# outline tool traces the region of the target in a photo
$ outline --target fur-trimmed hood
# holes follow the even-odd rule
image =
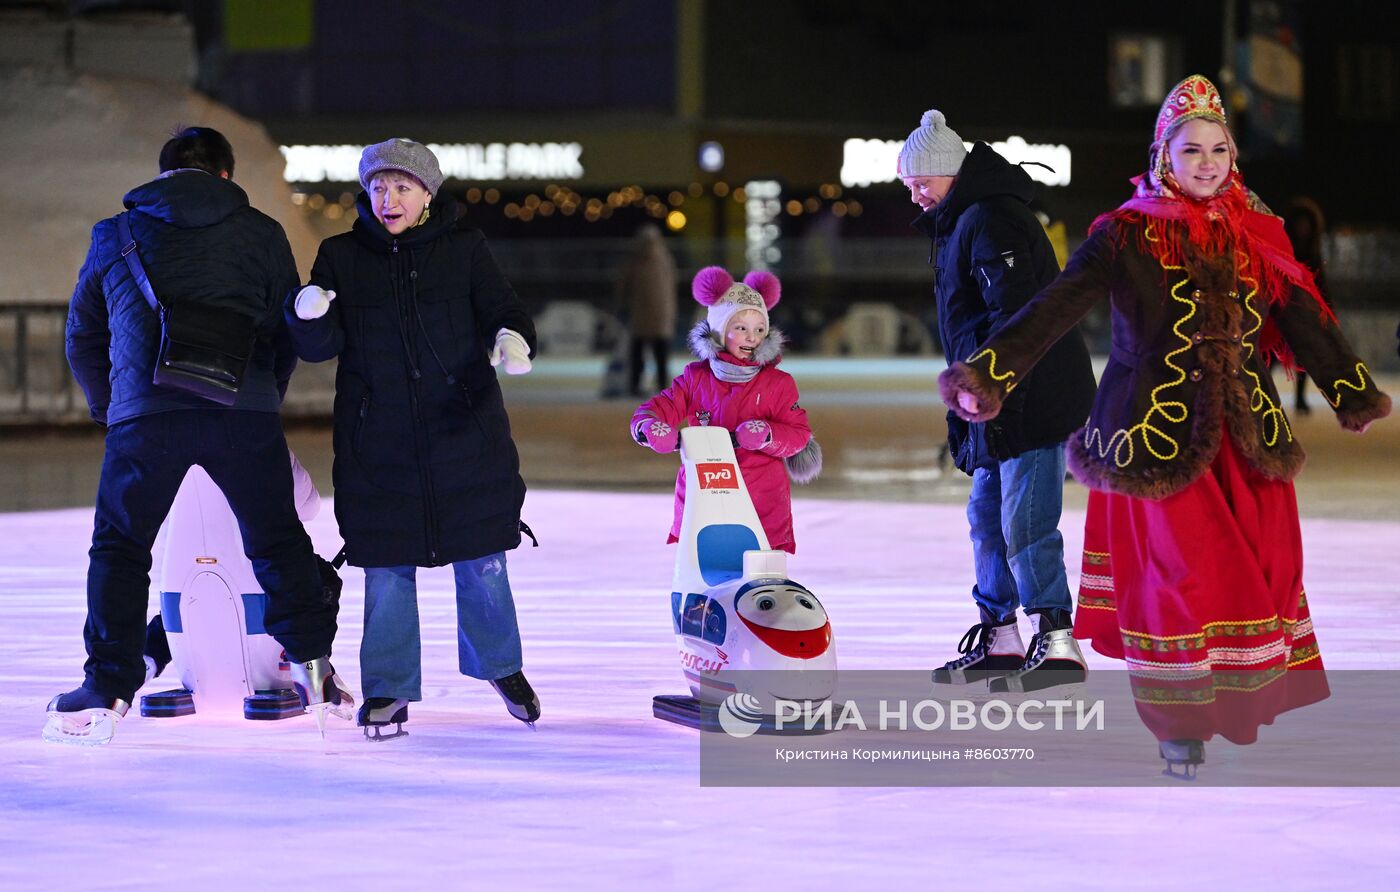
[[[707,320],[701,320],[689,332],[687,340],[692,352],[697,358],[708,361],[715,359],[724,352],[722,336],[713,330]],[[780,329],[774,327],[754,351],[754,362],[761,366],[773,365],[781,360],[786,339]]]

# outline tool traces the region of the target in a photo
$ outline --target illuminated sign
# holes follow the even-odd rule
[[[450,179],[485,181],[545,179],[559,181],[576,180],[583,177],[584,169],[581,162],[582,146],[578,143],[492,143],[488,144],[428,144],[437,157],[444,177]],[[291,183],[358,182],[358,165],[364,147],[359,145],[296,145],[279,147],[285,159],[284,180]]]
[[[895,181],[898,155],[904,144],[904,140],[847,139],[843,147],[843,161],[840,175],[842,184],[847,187],[863,187],[875,183]],[[1052,186],[1065,186],[1071,182],[1071,151],[1066,145],[1029,145],[1021,136],[1009,136],[1005,142],[991,142],[991,147],[1013,164],[1027,162],[1023,169],[1034,180]],[[973,143],[964,143],[970,151]]]

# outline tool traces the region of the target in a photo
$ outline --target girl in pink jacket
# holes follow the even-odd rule
[[[638,407],[631,421],[633,439],[661,454],[677,450],[680,427],[687,425],[721,426],[731,431],[739,467],[772,549],[795,552],[789,478],[801,484],[814,480],[821,470],[821,451],[811,433],[805,411],[799,406],[797,386],[790,375],[777,369],[783,344],[782,333],[769,327],[768,312],[780,299],[780,281],[768,271],[752,271],[739,283],[720,267],[708,267],[698,272],[691,287],[696,300],[708,308],[707,317],[691,330],[688,343],[699,360],[689,364],[667,389]],[[674,519],[667,543],[678,541],[685,496],[684,470],[677,477]]]

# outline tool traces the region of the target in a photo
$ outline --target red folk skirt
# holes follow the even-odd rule
[[[1086,519],[1083,564],[1074,632],[1101,654],[1127,662],[1138,712],[1158,739],[1209,739],[1217,733],[1238,744],[1254,742],[1260,724],[1270,724],[1279,713],[1327,698],[1328,690],[1323,671],[1322,664],[1302,583],[1302,542],[1293,483],[1265,478],[1243,461],[1227,432],[1209,470],[1182,491],[1157,501],[1113,493],[1091,491]]]

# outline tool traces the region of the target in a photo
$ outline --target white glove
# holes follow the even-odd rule
[[[316,285],[308,285],[300,290],[295,300],[294,307],[297,317],[303,320],[309,320],[319,318],[327,313],[331,301],[335,299],[337,293],[332,290],[328,291]]]
[[[498,332],[489,363],[494,367],[504,364],[505,371],[513,376],[528,373],[532,368],[527,341],[520,335],[510,329],[502,329]]]

